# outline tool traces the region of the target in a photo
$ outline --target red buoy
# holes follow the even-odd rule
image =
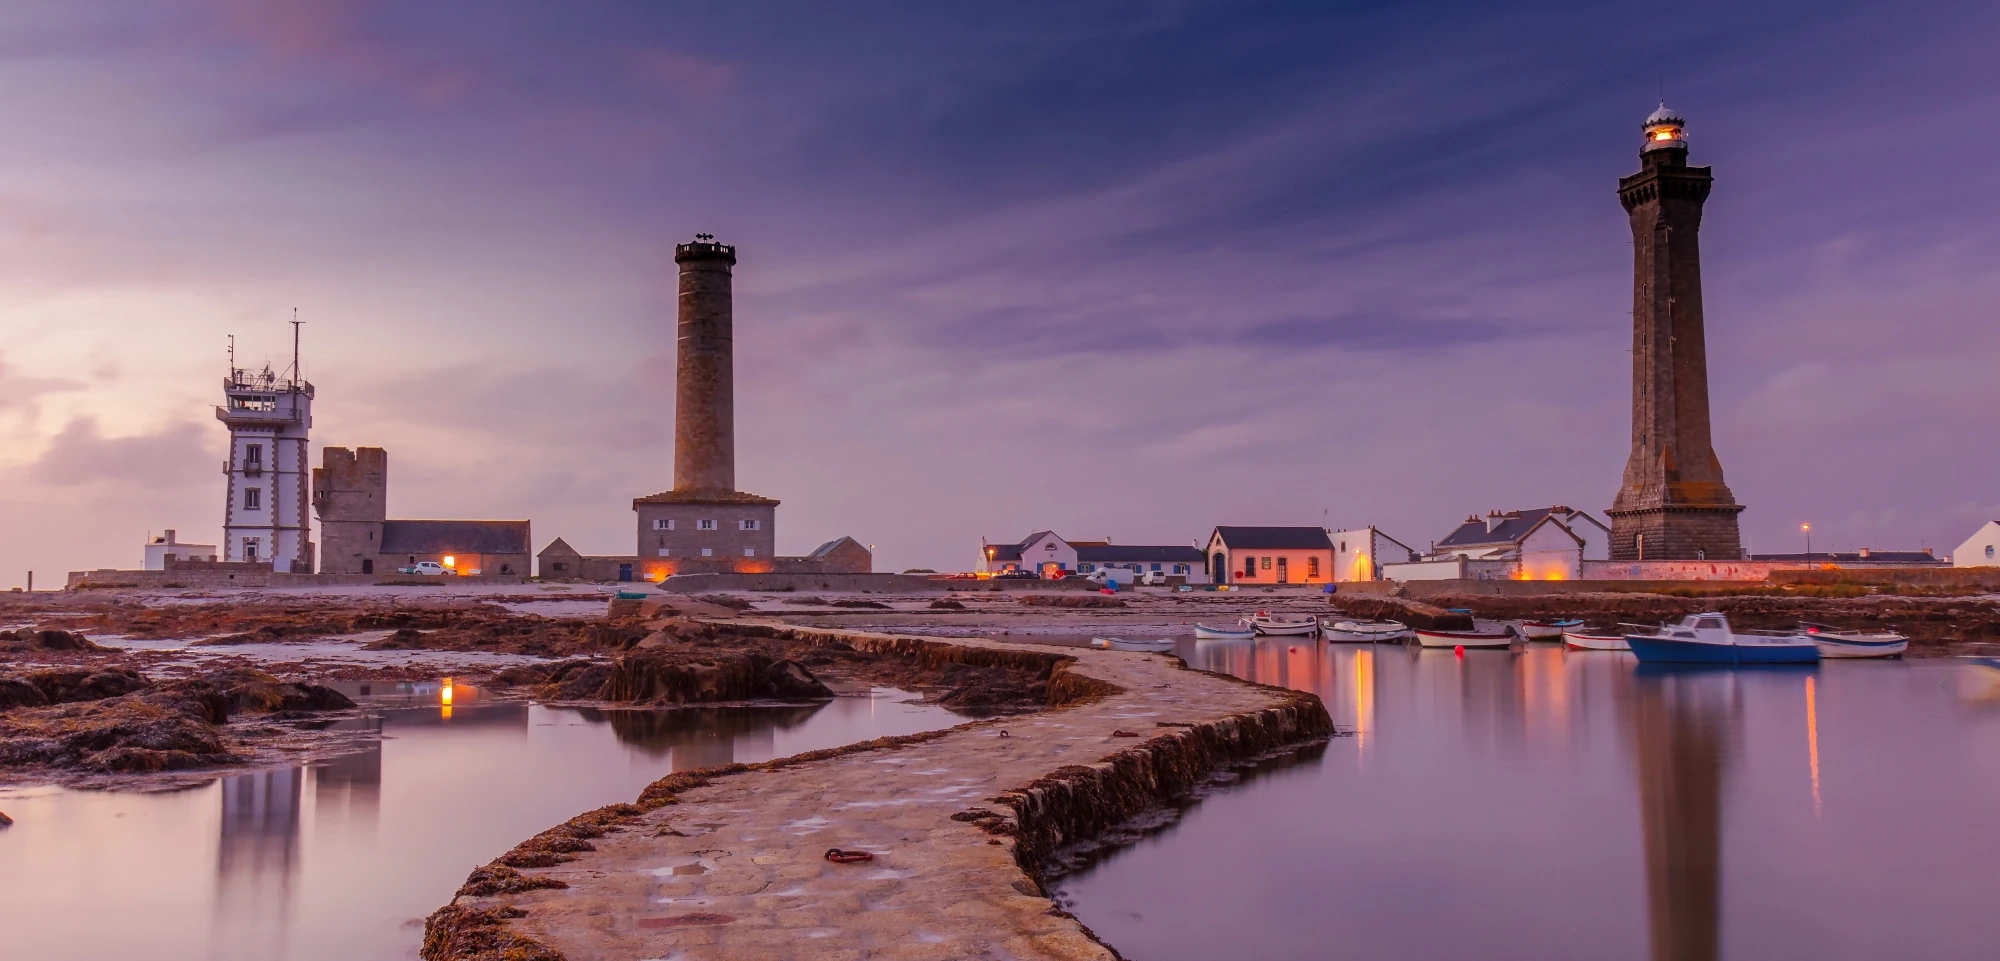
[[[1464,649],[1463,645],[1456,645],[1454,648],[1454,652],[1456,657],[1462,658],[1464,653]]]

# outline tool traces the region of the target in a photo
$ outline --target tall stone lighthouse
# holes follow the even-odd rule
[[[222,465],[227,478],[222,554],[225,561],[269,564],[275,572],[312,573],[315,562],[309,526],[307,458],[314,386],[300,377],[295,347],[294,363],[285,375],[275,374],[267,367],[255,372],[231,366],[223,385],[226,401],[214,414],[230,431],[229,459]]]
[[[1645,120],[1640,172],[1620,179],[1619,194],[1630,220],[1634,253],[1632,445],[1621,488],[1608,512],[1612,520],[1610,556],[1613,560],[1736,560],[1742,557],[1737,515],[1743,510],[1727,487],[1711,439],[1698,236],[1703,207],[1713,182],[1709,167],[1689,167],[1684,120],[1663,104]]]
[[[693,242],[676,245],[674,258],[678,268],[676,393],[673,489],[633,500],[637,521],[637,558],[643,577],[656,580],[677,573],[737,571],[766,572],[774,566],[776,500],[736,490],[734,469],[733,312],[733,269],[737,260],[735,246],[718,243],[712,235],[698,234]]]

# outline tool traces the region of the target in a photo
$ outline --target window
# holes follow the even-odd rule
[[[668,548],[662,547],[657,549],[657,556],[664,557],[670,556],[670,549]]]
[[[255,510],[260,508],[261,496],[261,489],[253,487],[244,489],[244,509],[249,510]]]
[[[1307,567],[1307,574],[1308,578],[1316,578],[1320,576],[1320,568],[1319,559],[1315,556],[1308,558]]]
[[[1095,565],[1092,563],[1080,563],[1078,568],[1080,573],[1092,573],[1095,569]],[[1989,557],[1991,550],[1989,547]]]
[[[251,562],[258,560],[261,539],[256,537],[245,537],[242,541],[243,555],[245,560]]]
[[[1990,559],[1995,557],[1996,549],[1994,545],[1990,544],[1984,547],[1984,554],[1986,558]]]
[[[701,549],[701,556],[705,557],[709,557],[713,555],[713,549],[705,547]]]
[[[675,529],[675,523],[673,519],[655,519],[653,523],[653,528],[657,531],[671,531]]]
[[[1722,623],[1719,619],[1711,618],[1701,618],[1695,626],[1699,629],[1718,629],[1722,627]]]
[[[739,521],[739,530],[748,531],[760,530],[760,521],[756,519],[743,519]]]
[[[1154,572],[1158,572],[1162,571],[1162,564],[1158,563],[1152,563],[1150,569]]]
[[[1273,565],[1273,558],[1266,556],[1259,559],[1261,560],[1260,567],[1265,570],[1270,570]]]
[[[245,467],[256,467],[261,466],[263,444],[258,443],[248,444],[245,451]]]
[[[558,572],[567,571],[567,566],[565,562],[555,562],[551,564],[553,570]],[[368,562],[364,560],[364,566],[368,566]]]
[[[712,519],[703,519],[697,521],[697,530],[712,531],[717,529],[717,522]]]
[[[1172,568],[1172,574],[1183,575],[1188,574],[1188,565],[1184,564],[1175,564]]]
[[[743,549],[743,557],[755,557],[756,553],[755,548],[749,548],[747,547]]]

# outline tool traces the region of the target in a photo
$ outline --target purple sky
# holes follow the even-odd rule
[[[558,534],[588,553],[632,551],[631,497],[671,486],[672,244],[704,230],[737,245],[738,483],[781,500],[779,550],[792,554],[844,533],[877,546],[877,569],[969,567],[981,536],[1015,538],[1039,528],[1127,542],[1188,543],[1216,524],[1375,524],[1420,547],[1470,512],[1565,503],[1602,512],[1616,490],[1628,443],[1630,248],[1615,181],[1638,168],[1639,126],[1660,91],[1689,119],[1693,161],[1716,168],[1703,234],[1716,443],[1754,551],[1799,550],[1798,523],[1813,522],[1815,548],[1953,546],[2000,513],[1998,200],[1989,179],[2000,150],[2000,8],[1989,3],[1371,4],[667,4],[212,2],[12,5],[0,15],[0,587],[85,567],[136,566],[148,530],[212,542],[222,522],[224,431],[212,418],[230,332],[247,360],[283,362],[293,306],[303,317],[319,444],[389,448],[392,516],[532,518],[538,548]]]

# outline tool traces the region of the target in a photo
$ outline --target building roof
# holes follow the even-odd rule
[[[1021,557],[1021,546],[1013,544],[1001,544],[989,543],[984,546],[990,560],[1001,561],[1019,561]]]
[[[1470,516],[1443,539],[1435,543],[1434,550],[1440,552],[1473,547],[1489,547],[1502,544],[1515,544],[1524,538],[1545,518],[1553,515],[1566,526],[1574,519],[1579,517],[1587,519],[1602,530],[1603,525],[1586,512],[1574,511],[1562,504],[1548,508],[1490,514],[1486,517]],[[1499,518],[1498,524],[1489,530],[1488,520],[1495,517]]]
[[[812,551],[808,556],[818,558],[822,558],[844,545],[849,544],[864,551],[868,549],[850,536],[844,536],[824,543]]]
[[[558,537],[545,546],[543,550],[537,554],[538,557],[557,556],[583,556],[561,538]]]
[[[464,553],[469,554],[526,554],[530,552],[530,524],[528,520],[508,521],[429,520],[386,520],[383,525],[382,552],[390,554]]]
[[[1079,562],[1107,563],[1114,562],[1152,562],[1201,563],[1205,561],[1205,553],[1200,549],[1189,546],[1106,545],[1102,546],[1078,546],[1077,553]]]
[[[1256,527],[1218,526],[1214,530],[1226,546],[1232,549],[1315,549],[1332,550],[1332,544],[1325,530],[1319,527]]]
[[[778,500],[740,491],[702,490],[689,490],[675,489],[635,498],[632,503],[635,509],[642,504],[675,504],[756,505],[775,506],[779,504]]]

